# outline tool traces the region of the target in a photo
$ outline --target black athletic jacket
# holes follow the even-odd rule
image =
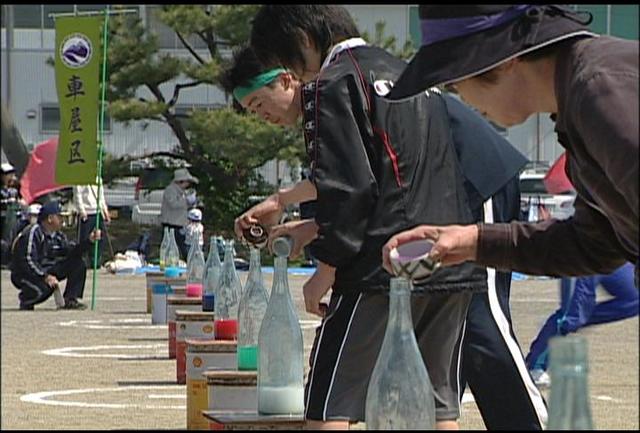
[[[13,241],[12,262],[11,268],[12,272],[21,275],[35,277],[43,277],[59,262],[65,258],[74,255],[80,255],[90,247],[93,243],[87,238],[81,245],[68,241],[67,237],[61,232],[55,232],[47,235],[40,224],[36,223],[26,227],[21,231]]]
[[[312,81],[303,86],[303,123],[308,154],[311,161],[312,177],[317,189],[316,221],[319,227],[318,238],[311,244],[312,254],[321,261],[336,267],[336,278],[333,288],[335,292],[382,290],[388,289],[390,275],[381,267],[381,248],[392,235],[420,224],[469,224],[473,222],[462,174],[452,139],[445,101],[438,92],[426,92],[401,101],[389,101],[383,98],[406,65],[380,48],[362,46],[343,51]],[[438,269],[422,288],[427,291],[486,290],[486,270],[469,263]]]

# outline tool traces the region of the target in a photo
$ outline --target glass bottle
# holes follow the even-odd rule
[[[215,292],[222,266],[219,255],[217,245],[217,237],[211,235],[210,240],[210,247],[209,252],[205,266],[205,270],[203,280],[203,304],[202,302],[203,311],[214,311],[215,303]]]
[[[169,243],[169,228],[165,226],[163,232],[163,236],[162,241],[160,247],[159,256],[159,260],[160,270],[164,270],[166,266],[166,259],[167,251]]]
[[[173,228],[169,228],[169,246],[167,250],[166,257],[166,267],[179,267],[179,262],[180,256],[178,247],[176,242]]]
[[[590,397],[587,380],[588,372],[588,353],[586,340],[583,336],[571,335],[553,337],[549,342],[549,364],[551,384],[549,406],[548,430],[594,430],[590,406]]]
[[[274,277],[272,289],[267,308],[260,329],[258,343],[258,371],[257,376],[258,412],[262,414],[302,414],[304,410],[303,375],[303,342],[301,329],[288,286],[287,275],[287,257],[274,257]]]
[[[365,418],[367,429],[372,430],[435,429],[435,403],[433,389],[425,364],[417,344],[411,314],[411,294],[409,281],[403,278],[392,278],[390,282],[389,314],[383,342],[369,383],[366,397]]]
[[[293,249],[293,240],[289,235],[285,235],[275,238],[272,244],[272,251],[275,256],[288,257]]]
[[[257,354],[258,336],[260,328],[268,303],[268,298],[264,285],[261,271],[260,252],[257,248],[251,248],[250,253],[250,263],[249,274],[239,303],[238,312],[238,319],[239,331],[237,349],[238,370],[257,370]]]
[[[214,331],[216,339],[233,340],[237,340],[237,313],[238,303],[241,293],[241,283],[235,268],[233,242],[234,241],[230,240],[225,243],[225,252],[222,270],[215,293],[216,294]]]
[[[193,239],[192,250],[193,250],[190,261],[188,262],[186,288],[186,295],[189,297],[202,297],[204,272],[205,268],[205,263],[203,254],[199,244],[200,238],[199,232]]]

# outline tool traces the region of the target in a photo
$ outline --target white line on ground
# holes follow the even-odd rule
[[[149,394],[147,397],[151,399],[186,399],[186,395],[182,394],[162,395],[164,394]]]
[[[172,406],[174,405],[154,405],[132,404],[96,403],[91,403],[72,401],[62,401],[49,399],[50,397],[91,393],[115,392],[124,391],[158,389],[167,390],[167,386],[124,386],[126,387],[106,388],[92,388],[67,390],[49,391],[27,394],[20,397],[21,401],[30,403],[60,406],[68,406],[72,407],[120,409],[130,408],[141,409],[167,409],[186,410],[186,405]],[[184,390],[184,385],[180,387]]]
[[[164,344],[132,345],[109,345],[91,346],[69,347],[51,349],[42,351],[44,355],[88,358],[109,358],[132,359],[155,358],[159,356],[166,355],[168,346],[165,342]],[[76,353],[74,352],[109,350],[112,349],[120,350],[157,349],[151,354],[137,354],[133,355],[129,354],[115,353],[98,354],[94,353],[87,354],[83,353]]]
[[[100,324],[105,322],[105,320],[74,320],[63,322],[58,322],[58,325],[66,327],[80,327],[88,329],[166,329],[167,325],[163,324],[153,325],[149,324],[151,318],[144,318],[109,319],[108,322],[113,325],[105,324]],[[119,323],[123,323],[125,325],[120,325]]]

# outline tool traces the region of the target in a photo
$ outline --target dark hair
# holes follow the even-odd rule
[[[293,68],[301,66],[306,70],[306,64],[302,53],[300,41],[302,32],[307,33],[324,60],[331,46],[343,39],[360,36],[357,26],[348,12],[344,7],[333,5],[263,5],[253,20],[251,36],[251,43],[259,59],[265,64],[280,64],[286,67]]]
[[[220,79],[220,83],[226,93],[231,94],[236,87],[241,86],[246,86],[250,80],[266,70],[267,69],[260,61],[257,57],[253,49],[249,46],[244,45],[234,51],[233,59],[229,67],[223,71]]]

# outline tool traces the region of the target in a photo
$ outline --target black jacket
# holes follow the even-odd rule
[[[468,224],[474,222],[451,132],[445,101],[438,92],[426,92],[401,101],[389,101],[383,98],[406,65],[380,48],[364,46],[343,51],[312,81],[303,86],[303,102],[305,139],[312,169],[312,177],[317,189],[316,221],[319,227],[318,237],[311,245],[313,257],[337,268],[333,288],[335,292],[381,290],[388,289],[390,275],[381,267],[381,248],[392,235],[420,224]],[[422,288],[428,290],[486,290],[486,270],[469,263],[456,266],[438,269]]]
[[[46,234],[41,225],[37,223],[26,227],[19,233],[14,241],[12,252],[12,262],[11,267],[12,273],[34,277],[44,277],[49,271],[53,267],[67,257],[74,255],[79,255],[88,249],[92,243],[88,239],[84,242],[80,244],[69,242],[65,234],[61,232],[55,232],[50,234]]]

